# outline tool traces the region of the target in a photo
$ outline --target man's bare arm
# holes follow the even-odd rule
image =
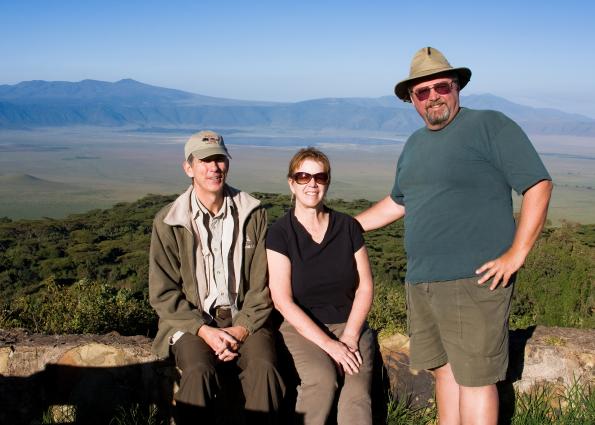
[[[397,203],[389,196],[387,196],[368,209],[357,215],[355,219],[359,221],[364,231],[374,230],[385,226],[401,218],[405,215],[405,207]]]
[[[510,278],[523,264],[539,235],[547,217],[547,211],[553,185],[551,181],[547,180],[543,180],[533,186],[525,192],[522,203],[518,225],[512,245],[503,255],[498,258],[483,264],[475,273],[483,275],[477,283],[482,284],[493,278],[490,288],[492,290],[496,288],[501,281],[503,286],[507,286]]]

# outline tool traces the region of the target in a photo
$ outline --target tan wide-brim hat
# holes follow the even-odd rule
[[[406,102],[410,102],[409,87],[418,80],[425,79],[436,74],[447,73],[456,73],[458,77],[459,90],[463,89],[469,81],[471,77],[471,70],[465,67],[453,68],[448,61],[440,51],[432,47],[424,47],[417,52],[414,56],[411,63],[409,77],[396,84],[394,91],[398,98]]]

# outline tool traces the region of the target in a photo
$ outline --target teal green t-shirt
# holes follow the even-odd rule
[[[552,180],[528,138],[519,126],[503,114],[495,111],[461,108],[452,122],[446,127],[436,132],[423,127],[409,137],[398,160],[395,182],[391,195],[394,201],[405,206],[405,245],[408,261],[406,281],[412,283],[452,280],[474,276],[477,268],[487,261],[497,258],[511,246],[515,231],[512,206],[511,189],[521,194],[541,180]]]

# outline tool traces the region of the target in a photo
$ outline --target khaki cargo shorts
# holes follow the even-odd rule
[[[505,379],[508,365],[508,320],[513,289],[513,284],[509,284],[506,288],[499,286],[493,291],[489,291],[489,283],[477,285],[478,276],[450,281],[406,284],[408,331],[410,338],[411,369],[434,369],[449,362],[458,385],[473,387],[489,385]]]

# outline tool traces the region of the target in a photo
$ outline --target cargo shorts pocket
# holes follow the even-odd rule
[[[500,286],[491,291],[488,284],[482,285],[477,284],[477,278],[462,279],[457,287],[457,303],[459,311],[460,341],[462,347],[468,354],[487,357],[499,356],[506,347],[508,328],[508,318],[512,288],[512,284],[505,288]]]

